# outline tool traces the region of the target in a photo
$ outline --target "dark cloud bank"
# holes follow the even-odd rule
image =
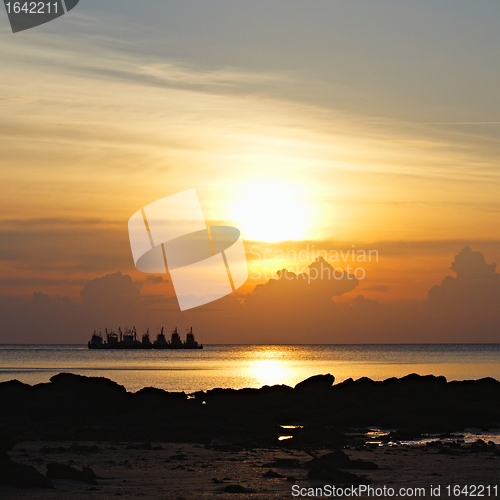
[[[164,326],[169,330],[178,325],[180,331],[192,325],[206,343],[398,343],[441,342],[498,342],[500,318],[500,275],[496,271],[496,264],[486,262],[482,253],[465,246],[455,257],[450,269],[456,276],[446,276],[440,284],[430,288],[426,301],[418,304],[382,304],[355,293],[360,281],[347,273],[340,280],[331,266],[321,258],[310,265],[307,273],[297,275],[284,269],[276,278],[258,286],[248,295],[233,294],[217,301],[181,314],[170,282],[161,276],[145,275],[143,282],[134,282],[130,276],[118,272],[88,281],[81,291],[81,301],[50,297],[43,293],[35,293],[30,300],[8,297],[0,297],[0,313],[2,317],[1,343],[84,343],[94,328],[136,326],[140,332],[148,326],[154,334],[157,327]],[[158,289],[158,295],[145,295],[140,291],[145,283]],[[339,303],[335,298],[350,292],[353,299]]]

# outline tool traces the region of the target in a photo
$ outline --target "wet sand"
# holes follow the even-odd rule
[[[23,489],[0,486],[0,498],[11,499],[70,500],[120,498],[124,499],[167,500],[224,498],[269,499],[291,499],[294,483],[303,488],[316,487],[325,483],[307,479],[307,470],[302,465],[312,458],[304,451],[279,448],[244,450],[231,452],[218,450],[197,444],[151,443],[152,449],[133,449],[145,447],[142,443],[60,442],[22,441],[9,454],[14,461],[35,466],[40,472],[45,473],[47,464],[51,462],[63,463],[79,469],[84,465],[91,468],[99,477],[96,486],[70,480],[52,480],[54,490],[37,488]],[[400,446],[343,450],[352,460],[361,459],[375,462],[380,469],[371,471],[350,471],[370,479],[372,488],[387,486],[398,490],[402,487],[424,487],[427,491],[425,498],[430,498],[429,487],[441,485],[442,498],[449,498],[444,494],[446,485],[496,484],[500,483],[500,456],[482,452],[470,452],[455,456],[440,454],[439,449],[423,446]],[[278,458],[296,459],[299,466],[286,468],[264,466]],[[227,493],[223,491],[228,485],[239,485],[255,492],[241,493]],[[284,477],[262,477],[270,470]],[[332,450],[314,450],[314,455],[322,455]]]

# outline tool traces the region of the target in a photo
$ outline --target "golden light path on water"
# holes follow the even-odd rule
[[[281,384],[292,386],[313,375],[331,373],[335,378],[335,384],[350,378],[368,377],[374,380],[382,380],[393,377],[401,377],[410,374],[445,376],[449,380],[476,379],[490,377],[500,380],[500,345],[471,344],[467,345],[211,345],[202,350],[191,351],[183,350],[90,350],[85,346],[0,346],[0,382],[16,379],[29,384],[46,382],[54,375],[61,372],[69,372],[87,376],[105,377],[125,386],[128,391],[136,391],[146,387],[156,387],[169,391],[183,391],[187,393],[219,387],[239,389]]]
[[[253,387],[260,387],[264,385],[270,385],[283,384],[292,386],[310,376],[322,373],[332,373],[335,377],[335,383],[339,383],[349,378],[356,379],[366,377],[376,380],[383,380],[393,377],[400,378],[412,373],[417,373],[421,375],[429,375],[444,376],[449,380],[463,380],[463,367],[449,364],[433,364],[397,365],[389,364],[382,366],[375,364],[338,362],[330,365],[327,370],[310,372],[306,367],[302,369],[295,367],[293,362],[270,360],[261,360],[253,363],[245,370],[249,373],[244,377],[254,382]],[[498,365],[482,365],[477,367],[469,367],[467,379],[478,379],[486,377],[490,377],[498,379],[499,371]]]
[[[293,377],[293,368],[292,363],[288,360],[284,360],[280,349],[274,348],[270,348],[259,351],[255,354],[256,359],[249,361],[247,378],[254,379],[258,386],[284,384]]]
[[[347,361],[343,360],[313,363],[300,359],[300,355],[291,359],[289,353],[285,354],[279,346],[266,346],[252,353],[249,361],[240,367],[242,377],[246,379],[252,387],[258,387],[277,384],[294,385],[312,375],[323,373],[330,373],[334,375],[336,384],[350,378],[357,379],[363,377],[368,377],[378,381],[393,377],[402,377],[410,373],[441,375],[445,376],[449,380],[458,380],[463,378],[464,367],[462,363],[424,363],[406,364],[394,362]],[[467,366],[468,378],[477,379],[488,376],[497,377],[500,372],[498,365],[490,364]]]

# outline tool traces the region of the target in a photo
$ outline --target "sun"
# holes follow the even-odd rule
[[[266,241],[270,242],[305,239],[308,222],[308,211],[297,187],[275,183],[254,183],[243,188],[241,197],[236,203],[235,219],[245,238],[256,241]]]
[[[291,374],[287,364],[281,360],[271,359],[260,359],[262,360],[257,360],[251,363],[249,367],[250,376],[258,381],[255,383],[260,387],[264,385],[271,385],[282,384],[286,382],[287,378],[289,378]]]

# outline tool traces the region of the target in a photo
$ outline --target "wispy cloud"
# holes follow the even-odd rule
[[[18,95],[13,95],[7,96],[3,95],[5,96],[0,96],[0,105],[5,104],[26,104],[34,102],[38,100],[38,96]]]

